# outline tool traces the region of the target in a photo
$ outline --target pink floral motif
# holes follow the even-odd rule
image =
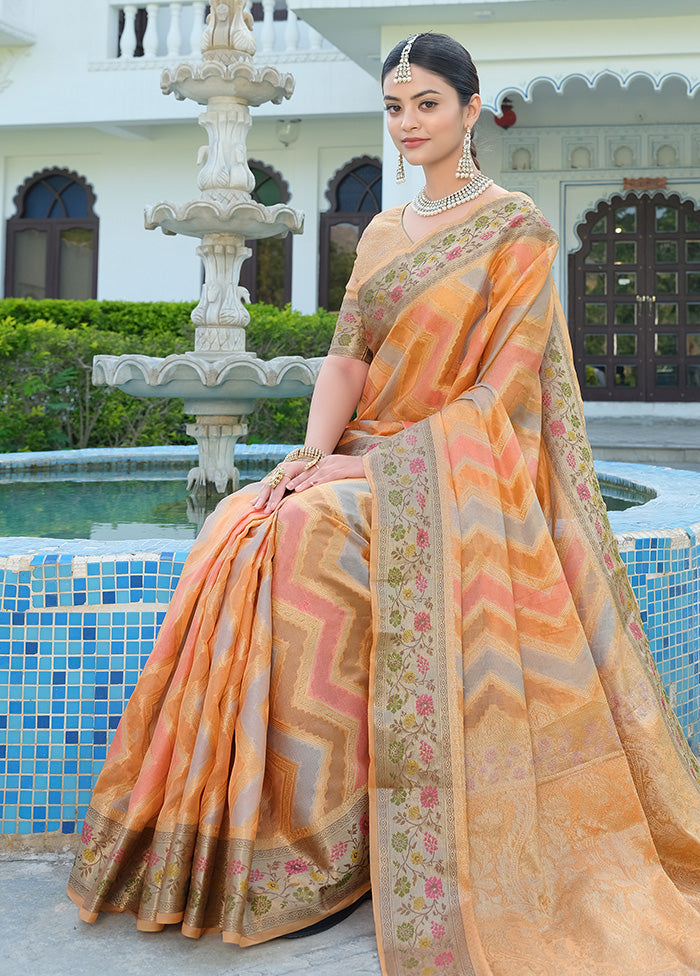
[[[421,594],[424,592],[427,587],[427,580],[423,574],[419,571],[416,577],[416,586]]]
[[[414,446],[417,442],[417,437],[413,434],[407,434],[405,438],[406,443],[410,446]]]
[[[591,497],[591,493],[588,487],[584,483],[579,483],[576,490],[579,496],[582,501],[588,501]]]
[[[462,251],[461,246],[456,246],[446,254],[446,260],[451,261],[455,259],[461,255]]]
[[[110,861],[115,863],[119,863],[123,860],[125,853],[124,849],[119,848],[113,851],[110,856]]]
[[[486,232],[480,235],[480,239],[486,241],[493,237],[495,232],[493,231],[486,231]]]
[[[416,710],[420,715],[427,716],[432,714],[434,710],[434,705],[432,696],[428,694],[418,696],[416,700]]]
[[[422,492],[418,492],[416,496],[416,500],[418,505],[421,509],[421,510],[425,508],[426,502],[425,496]]]
[[[362,834],[366,836],[369,834],[369,816],[365,812],[360,819],[359,824],[359,829]]]
[[[83,826],[81,834],[81,840],[83,844],[89,844],[92,838],[93,834],[92,828],[86,823]]]
[[[384,308],[379,308],[374,314],[374,316],[375,320],[380,321],[383,319],[385,312]]]
[[[433,757],[433,748],[424,740],[422,740],[419,747],[420,756],[422,760],[426,765],[430,763]]]
[[[340,841],[333,846],[331,852],[331,861],[334,862],[341,859],[347,851],[348,845],[345,841]]]
[[[637,639],[641,639],[643,637],[643,633],[641,629],[637,623],[633,621],[630,624],[630,629],[633,634]]]
[[[423,675],[427,673],[429,669],[429,661],[422,655],[418,655],[417,659],[416,666],[419,672]]]
[[[417,474],[425,471],[425,461],[421,458],[415,458],[410,461],[409,465],[409,469],[413,474]]]
[[[403,289],[401,285],[397,285],[391,292],[390,294],[393,302],[397,302],[402,297],[403,293]]]
[[[510,227],[517,227],[522,224],[524,219],[522,215],[518,215],[511,219],[508,223]]]
[[[234,859],[229,865],[228,870],[228,874],[233,875],[237,875],[243,873],[246,869],[245,865],[238,859]]]
[[[451,952],[445,952],[436,956],[434,960],[434,964],[439,967],[444,967],[450,965],[453,961],[454,957]]]
[[[434,921],[430,924],[431,933],[434,939],[438,941],[442,939],[446,932],[445,926]]]
[[[542,402],[545,407],[551,405],[551,394],[549,390],[544,390],[542,394]]]
[[[431,809],[435,807],[439,802],[438,791],[436,787],[432,786],[425,786],[420,793],[420,803],[424,808]]]
[[[600,521],[596,518],[595,524],[595,528],[598,535],[602,535],[602,527]]]
[[[304,873],[307,869],[308,866],[306,861],[302,859],[294,859],[286,862],[284,866],[287,873],[290,874]]]
[[[149,849],[143,853],[142,858],[148,865],[153,866],[159,863],[160,857],[155,854],[156,853]]]
[[[555,436],[562,436],[565,432],[566,428],[562,422],[557,420],[550,424],[550,429],[551,433]]]
[[[344,312],[343,321],[347,323],[354,323],[357,321],[356,317],[353,313],[349,312]]]
[[[195,866],[198,871],[205,872],[209,869],[210,865],[210,858],[206,856],[201,855],[196,858],[195,862]],[[244,866],[241,867],[245,870]]]
[[[249,879],[252,882],[256,882],[261,881],[264,877],[264,873],[256,869],[254,869],[250,872]]]
[[[426,548],[429,544],[429,537],[428,532],[424,529],[418,529],[416,536],[416,541],[418,546],[422,548]]]
[[[438,845],[437,839],[430,833],[426,833],[424,836],[424,845],[426,850],[430,855],[434,855],[437,851]]]
[[[607,567],[612,570],[614,568],[614,564],[612,559],[610,555],[606,552],[604,556],[604,561]]]
[[[576,464],[576,460],[574,455],[572,451],[569,451],[566,457],[566,461],[571,468],[575,468]]]
[[[431,270],[429,266],[425,267],[417,272],[417,277],[422,278],[429,273],[430,269]]]
[[[429,613],[422,611],[414,615],[414,628],[420,632],[427,632],[431,626],[431,619]]]
[[[425,896],[433,899],[441,897],[444,895],[442,881],[437,877],[434,876],[427,879],[425,883]]]

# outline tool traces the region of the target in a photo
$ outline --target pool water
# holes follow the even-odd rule
[[[194,539],[202,522],[202,513],[193,512],[186,485],[186,474],[178,473],[175,477],[144,480],[57,481],[21,482],[0,485],[0,536],[22,536],[65,539],[113,540],[148,538]],[[207,510],[211,512],[223,495],[207,498]]]
[[[139,480],[127,480],[96,472],[90,479],[23,481],[0,484],[0,537],[34,537],[67,539],[114,540],[148,538],[195,539],[205,513],[195,510],[187,492],[185,471],[167,471],[156,477],[145,477],[139,472]],[[603,492],[609,510],[621,510],[640,503],[640,498],[619,497],[620,491],[610,494]],[[263,475],[263,471],[247,474],[241,485],[249,483]],[[207,498],[207,512],[212,510],[223,495]]]

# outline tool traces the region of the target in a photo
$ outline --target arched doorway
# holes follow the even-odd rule
[[[569,257],[570,326],[578,375],[584,399],[628,401],[700,401],[700,212],[691,201],[682,202],[677,195],[641,195],[631,192],[601,203],[577,229],[582,247]]]
[[[292,239],[290,233],[283,237],[276,237],[245,241],[253,254],[242,265],[240,284],[247,288],[252,302],[262,302],[279,307],[291,302]],[[249,167],[255,179],[255,185],[252,195],[253,199],[267,206],[288,202],[290,198],[288,185],[279,172],[257,160],[249,160]]]
[[[97,293],[97,252],[99,219],[94,212],[95,195],[92,188],[79,174],[63,169],[47,169],[30,177],[19,189],[14,199],[16,214],[7,221],[7,237],[5,283],[5,295],[9,297],[56,298],[81,300],[95,298]]]
[[[357,244],[364,229],[371,220],[381,209],[381,187],[382,173],[381,162],[376,158],[365,156],[353,160],[337,172],[329,184],[326,195],[331,204],[330,209],[320,215],[320,229],[319,306],[332,311],[339,310],[355,258]]]

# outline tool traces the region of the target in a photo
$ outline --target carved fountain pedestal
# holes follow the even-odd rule
[[[112,386],[138,397],[184,397],[184,410],[197,418],[186,430],[198,440],[199,464],[189,472],[188,487],[196,497],[238,488],[238,473],[234,465],[235,442],[247,433],[246,418],[260,397],[288,397],[308,394],[313,388],[322,358],[284,357],[263,361],[245,348],[245,332],[250,316],[243,302],[250,297],[239,284],[241,265],[251,253],[244,241],[303,231],[303,214],[282,203],[267,207],[252,199],[255,180],[247,164],[246,140],[251,124],[249,106],[291,97],[295,85],[292,76],[268,66],[254,66],[255,41],[252,31],[252,19],[245,9],[245,0],[225,0],[213,4],[201,39],[202,61],[185,62],[162,72],[161,91],[207,106],[198,121],[208,133],[208,145],[200,149],[199,197],[181,206],[167,201],[145,209],[145,228],[160,228],[166,234],[182,234],[202,239],[196,250],[205,266],[201,299],[190,316],[195,324],[195,351],[159,359],[142,355],[96,356],[93,362],[93,382]]]

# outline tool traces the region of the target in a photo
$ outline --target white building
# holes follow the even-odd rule
[[[559,232],[562,247],[555,274],[571,327],[585,395],[591,402],[700,402],[700,10],[697,0],[591,0],[444,0],[440,2],[356,0],[265,0],[252,4],[260,61],[295,73],[297,90],[289,102],[257,108],[247,146],[263,203],[286,198],[306,215],[305,233],[288,242],[262,243],[244,271],[258,294],[309,312],[320,304],[336,307],[356,236],[376,209],[407,201],[417,188],[418,173],[400,188],[393,181],[397,154],[384,133],[378,79],[382,58],[395,43],[418,30],[432,28],[455,35],[471,51],[480,72],[485,109],[476,134],[481,167],[504,186],[530,193]],[[143,207],[163,199],[184,202],[196,195],[197,151],[207,138],[195,123],[198,106],[160,94],[160,70],[196,52],[206,7],[202,0],[156,0],[141,6],[105,0],[0,0],[0,215],[8,231],[0,239],[5,294],[150,300],[196,299],[202,271],[191,240],[143,230]]]

